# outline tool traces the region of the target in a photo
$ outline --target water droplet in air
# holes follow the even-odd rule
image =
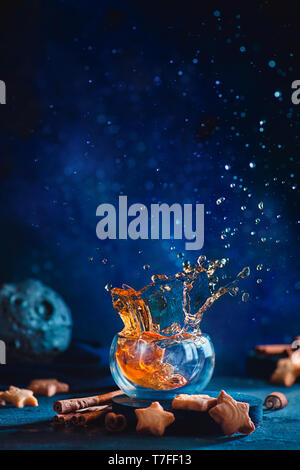
[[[217,199],[216,204],[219,205],[223,202],[225,201],[225,197],[220,197],[222,198]]]
[[[259,271],[261,271],[263,269],[263,265],[262,264],[258,264],[260,265],[257,265],[256,269]]]
[[[150,265],[149,264],[145,264],[143,267],[144,270],[149,270],[150,269]]]
[[[107,258],[103,258],[102,261],[103,264],[107,264],[107,260],[108,262]]]
[[[198,264],[201,265],[206,261],[206,257],[205,255],[201,255],[201,257],[200,255],[197,261]]]
[[[105,290],[109,292],[112,288],[112,284],[111,283],[107,283],[105,286]]]
[[[249,267],[245,267],[238,275],[237,277],[240,278],[244,279],[245,278],[249,276],[250,274],[250,269]]]
[[[236,296],[238,293],[239,289],[238,287],[234,287],[230,289],[228,290],[230,291],[228,291],[231,296]]]
[[[262,201],[260,201],[258,205],[258,207],[260,210],[264,210],[263,209],[264,206]]]
[[[241,210],[244,211],[246,210],[246,206],[241,206]]]
[[[246,292],[245,291],[242,295],[242,300],[243,302],[247,302],[249,298],[249,294]]]
[[[262,279],[257,279],[257,284],[261,284],[262,283]]]

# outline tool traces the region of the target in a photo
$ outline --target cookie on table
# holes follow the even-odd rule
[[[172,424],[175,420],[173,413],[165,411],[159,402],[153,402],[150,407],[144,408],[135,409],[135,413],[137,417],[138,421],[136,428],[136,432],[143,434],[152,434],[156,436],[161,436],[164,434],[166,427]]]
[[[62,393],[67,393],[69,390],[69,385],[65,383],[61,382],[60,382],[56,379],[36,379],[31,381],[28,387],[28,389],[32,390],[37,396],[46,396],[50,397],[57,394]]]
[[[172,404],[172,409],[190,410],[204,412],[208,410],[217,404],[217,399],[204,394],[202,395],[197,395],[179,394],[173,399]]]
[[[270,379],[270,382],[273,384],[283,385],[289,387],[294,384],[298,377],[300,377],[300,349],[295,350],[289,358],[280,359],[277,363],[277,366]]]
[[[32,406],[37,407],[38,403],[37,399],[33,396],[33,391],[26,389],[21,389],[17,387],[13,386],[10,386],[8,390],[2,393],[1,398],[5,400],[5,402],[14,404],[17,408],[22,408],[25,406]]]
[[[214,421],[220,425],[225,435],[229,436],[236,433],[250,434],[255,430],[255,426],[249,415],[249,403],[239,402],[235,400],[222,389],[217,399],[217,404],[208,411],[209,414]]]
[[[6,404],[5,400],[4,399],[3,397],[2,399],[2,394],[5,392],[0,391],[0,407],[3,406],[7,405]]]

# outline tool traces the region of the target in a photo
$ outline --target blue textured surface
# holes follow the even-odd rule
[[[114,451],[124,449],[190,449],[209,449],[248,450],[252,449],[275,450],[279,449],[286,450],[296,449],[300,450],[300,385],[298,384],[289,389],[278,388],[286,394],[289,401],[287,408],[273,412],[264,412],[263,424],[248,436],[237,435],[229,438],[222,436],[199,437],[193,436],[171,436],[167,434],[159,439],[153,436],[140,436],[133,432],[125,432],[117,436],[107,434],[97,425],[81,429],[70,427],[66,428],[54,427],[49,421],[53,415],[52,405],[54,398],[40,398],[40,408],[27,408],[23,410],[17,410],[13,408],[6,408],[0,409],[0,449],[106,449]],[[268,384],[257,380],[230,378],[212,380],[211,385],[217,390],[223,388],[228,392],[238,392],[255,396],[261,399],[275,389]]]

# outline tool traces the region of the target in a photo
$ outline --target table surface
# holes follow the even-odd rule
[[[166,450],[289,450],[300,450],[300,384],[296,384],[290,388],[276,387],[277,391],[285,392],[289,402],[286,408],[273,412],[264,411],[263,425],[255,430],[252,434],[245,436],[239,434],[232,437],[218,436],[168,436],[167,432],[163,437],[137,435],[134,431],[120,434],[108,434],[98,424],[83,427],[65,426],[54,426],[51,421],[54,414],[52,405],[57,396],[49,398],[39,397],[39,407],[35,408],[29,407],[18,409],[11,406],[7,406],[0,409],[0,449],[14,450],[25,449],[54,450],[67,449],[98,450],[103,449],[110,450],[114,453],[118,450],[137,450],[141,449]],[[210,389],[220,390],[225,389],[228,393],[235,391],[253,395],[263,400],[270,392],[274,391],[274,387],[267,383],[259,380],[233,378],[227,377],[213,379],[209,385]]]

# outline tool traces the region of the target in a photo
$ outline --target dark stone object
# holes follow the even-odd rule
[[[46,361],[50,360],[58,354],[64,351],[68,348],[71,339],[72,319],[70,311],[68,307],[61,297],[55,291],[38,280],[29,279],[17,284],[4,284],[0,290],[0,339],[5,342],[7,350],[7,363],[18,362]]]

